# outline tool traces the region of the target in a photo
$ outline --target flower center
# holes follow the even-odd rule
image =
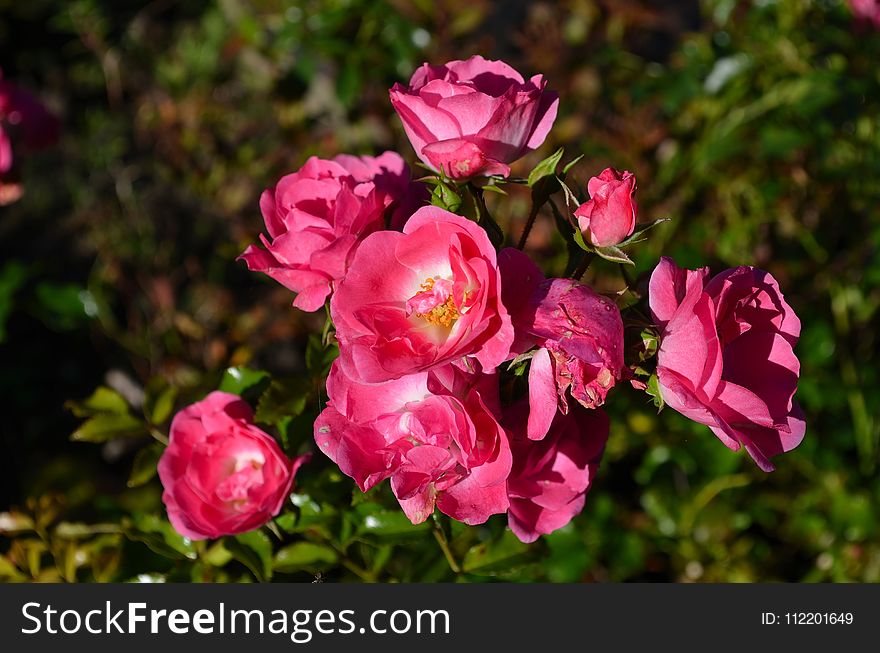
[[[440,278],[436,280],[430,276],[420,287],[420,291],[407,301],[407,315],[414,314],[418,317],[423,319],[430,325],[451,328],[460,317],[459,311],[455,304],[453,293],[453,285],[452,281]]]

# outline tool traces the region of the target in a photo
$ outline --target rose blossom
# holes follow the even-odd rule
[[[652,274],[649,289],[651,311],[662,332],[657,371],[662,397],[669,406],[691,419],[709,427],[725,445],[736,451],[742,445],[763,471],[773,471],[769,458],[792,449],[801,442],[805,431],[803,413],[793,397],[797,387],[800,365],[793,351],[800,334],[800,321],[790,306],[786,303],[775,279],[766,271],[744,266],[728,269],[708,281],[708,269],[690,270],[678,268],[670,258],[664,257]]]
[[[468,374],[451,365],[406,376],[376,385],[361,384],[347,377],[337,359],[332,366],[327,383],[329,402],[315,423],[315,437],[318,447],[365,491],[387,478],[404,512],[413,523],[420,523],[427,519],[436,507],[442,512],[467,524],[483,523],[491,515],[505,512],[508,507],[506,480],[511,468],[511,457],[507,435],[492,413],[498,410],[498,380],[494,375]]]
[[[394,152],[387,152],[377,158],[341,155],[330,161],[311,157],[300,170],[281,179],[274,189],[267,189],[261,197],[260,206],[270,239],[260,235],[265,250],[251,244],[239,258],[244,260],[250,270],[263,272],[288,288],[298,293],[293,305],[305,311],[318,311],[344,275],[357,246],[369,233],[386,228],[386,211],[412,210],[417,193],[410,190],[409,171],[402,159]]]
[[[588,182],[589,200],[578,207],[574,213],[586,241],[597,247],[613,246],[623,241],[634,232],[637,216],[637,207],[633,196],[636,189],[636,180],[634,175],[627,171],[621,172],[612,168],[605,168],[598,177],[592,177]]]
[[[568,413],[567,392],[587,409],[603,405],[607,393],[624,374],[623,344],[623,325],[619,310],[612,301],[599,295],[587,286],[571,279],[544,279],[542,273],[526,254],[508,247],[499,254],[502,276],[503,300],[510,311],[516,335],[512,351],[518,355],[534,346],[539,347],[531,359],[529,374],[529,396],[531,408],[528,419],[528,436],[532,439],[542,439],[558,411]]]
[[[522,414],[527,407],[523,401],[508,410],[505,417],[512,433],[511,444],[513,459],[513,467],[507,484],[510,503],[508,514],[510,528],[521,541],[529,543],[568,524],[584,507],[586,494],[596,474],[609,432],[608,416],[600,409],[589,410],[575,404],[566,415],[557,411],[545,438],[539,442],[535,442],[526,436]]]
[[[469,357],[474,358],[490,371],[507,358],[513,334],[509,316],[500,298],[501,287],[495,252],[484,230],[473,222],[436,207],[428,206],[418,210],[405,225],[402,233],[383,231],[375,233],[364,240],[352,260],[349,273],[339,286],[331,301],[331,312],[340,346],[340,362],[347,376],[370,383],[381,382]]]
[[[556,117],[558,105],[558,94],[546,90],[546,80],[538,74],[527,81],[515,70],[504,62],[487,60],[477,55],[464,61],[456,60],[441,66],[422,65],[413,75],[408,86],[395,84],[390,91],[392,105],[400,117],[407,135],[419,158],[426,164],[454,179],[464,179],[480,175],[509,175],[509,164],[543,143]]]
[[[212,392],[202,400],[180,411],[172,421],[168,444],[158,464],[158,472],[164,488],[163,498],[171,523],[180,534],[193,540],[197,540],[247,532],[264,524],[279,512],[290,491],[297,469],[309,456],[302,456],[292,461],[285,456],[273,438],[252,424],[253,414],[248,404],[235,395],[222,392]]]
[[[58,120],[49,112],[39,100],[2,77],[0,70],[0,206],[17,201],[22,196],[22,187],[14,169],[13,144],[25,151],[42,149],[51,145],[57,141],[59,134]]]
[[[871,27],[875,29],[880,29],[880,0],[850,0],[849,4],[852,12],[860,26]]]

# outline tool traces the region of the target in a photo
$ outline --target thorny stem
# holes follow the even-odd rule
[[[537,217],[540,207],[537,203],[533,203],[526,223],[517,245],[517,249],[523,250],[526,244],[528,237]]]
[[[595,253],[589,252],[585,253],[577,267],[570,277],[575,280],[580,280],[589,267],[591,263],[596,257]]]

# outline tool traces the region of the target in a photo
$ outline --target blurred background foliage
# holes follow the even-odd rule
[[[0,63],[6,76],[38,93],[62,119],[65,134],[56,148],[25,161],[26,194],[19,203],[0,209],[0,391],[5,409],[0,425],[0,580],[156,580],[611,581],[880,581],[878,332],[880,285],[880,34],[856,25],[842,0],[683,0],[441,1],[421,0],[201,1],[0,0]],[[314,154],[399,152],[414,157],[387,99],[387,89],[424,61],[440,62],[477,53],[506,60],[525,73],[543,72],[562,97],[559,118],[545,146],[514,168],[521,174],[559,146],[586,155],[569,176],[581,184],[608,164],[637,173],[641,220],[672,217],[633,252],[640,287],[662,253],[687,266],[754,264],[773,272],[802,320],[800,400],[808,416],[807,438],[768,475],[722,445],[708,430],[666,410],[659,417],[644,396],[619,387],[610,398],[612,436],[585,510],[570,526],[528,547],[505,531],[503,516],[474,529],[444,523],[410,526],[385,488],[363,495],[320,454],[299,473],[293,508],[266,530],[205,544],[180,539],[165,520],[154,463],[162,449],[149,436],[165,432],[171,412],[219,387],[260,398],[261,415],[291,452],[307,449],[318,404],[310,380],[320,379],[328,354],[317,338],[325,318],[295,311],[288,291],[247,271],[234,259],[262,228],[257,201],[261,190]],[[528,196],[514,187],[509,197],[490,196],[494,214],[516,238],[528,211]],[[530,251],[558,266],[564,246],[544,214],[530,239]],[[599,261],[586,278],[602,290],[618,290],[624,283],[615,265]],[[445,541],[457,573],[438,544]]]

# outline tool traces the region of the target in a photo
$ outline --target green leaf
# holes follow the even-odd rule
[[[561,176],[564,178],[571,169],[586,155],[580,154],[564,166]]]
[[[559,149],[536,165],[529,174],[527,184],[529,187],[533,187],[543,178],[555,175],[557,167],[564,153],[564,148],[560,147]]]
[[[269,537],[259,529],[233,537],[227,537],[223,539],[224,547],[231,553],[234,558],[246,566],[256,577],[258,581],[263,582],[270,580],[272,575],[272,546]]]
[[[614,246],[608,246],[604,247],[593,247],[596,254],[605,259],[610,261],[635,266],[634,262],[618,247]]]
[[[583,235],[581,231],[575,228],[572,233],[574,242],[583,250],[590,253],[594,253],[595,249],[584,241]]]
[[[90,524],[74,522],[61,522],[54,528],[54,536],[65,539],[83,539],[102,534],[111,534],[120,533],[121,529],[120,525],[112,523],[106,523]]]
[[[505,530],[502,536],[495,541],[477,544],[469,549],[462,562],[462,569],[467,573],[483,575],[494,575],[500,572],[504,572],[531,562],[538,558],[541,547],[520,542],[511,531]]]
[[[332,363],[339,356],[339,350],[336,344],[324,346],[322,338],[315,334],[311,334],[309,338],[306,349],[305,356],[306,366],[311,376],[317,378],[326,376]]]
[[[50,328],[62,331],[72,330],[87,322],[96,312],[95,300],[87,290],[75,284],[62,284],[45,281],[38,284],[35,289],[36,309],[40,317]]]
[[[13,535],[34,530],[34,521],[28,516],[18,512],[12,511],[10,512],[4,512],[0,513],[0,534],[9,535]]]
[[[69,438],[74,441],[101,443],[115,438],[140,436],[149,433],[141,420],[129,414],[115,414],[105,413],[96,415],[86,420]]]
[[[631,236],[617,245],[620,248],[646,240],[640,237],[649,230],[662,223],[671,221],[671,218],[662,218],[645,224],[635,230]]]
[[[251,388],[257,385],[269,377],[267,372],[239,366],[228,368],[224,373],[218,389],[221,391],[241,395]]]
[[[359,534],[372,536],[378,539],[387,539],[396,540],[411,537],[423,537],[424,533],[430,530],[430,525],[426,522],[416,525],[412,524],[402,511],[373,511],[375,504],[362,504],[357,508],[366,508],[370,511],[364,518],[358,530]]]
[[[654,405],[658,408],[658,412],[664,408],[665,404],[660,391],[658,375],[655,373],[650,376],[647,382],[646,392],[653,398]]]
[[[158,462],[165,448],[160,443],[156,442],[144,447],[138,451],[135,457],[127,484],[131,488],[141,486],[149,481],[156,475]]]
[[[659,346],[659,337],[655,330],[650,328],[642,329],[640,336],[642,340],[642,350],[639,354],[640,361],[644,361],[654,356],[656,353]]]
[[[299,378],[286,380],[273,380],[269,386],[260,397],[255,414],[255,421],[267,424],[276,425],[286,419],[300,415],[304,410],[313,392],[313,384],[311,380]]]
[[[150,514],[136,514],[130,518],[125,518],[122,523],[123,533],[131,540],[144,543],[152,550],[162,556],[174,559],[186,559],[195,560],[197,555],[191,542],[175,531],[170,523],[156,515]]]
[[[278,551],[274,559],[273,566],[274,570],[283,573],[289,573],[302,570],[312,572],[321,571],[336,563],[338,556],[332,548],[305,541],[301,541],[287,546]]]
[[[125,399],[116,391],[106,387],[101,386],[96,389],[91,396],[81,402],[69,401],[65,403],[65,407],[78,417],[89,417],[98,414],[128,414],[129,408]]]
[[[4,556],[0,555],[0,579],[15,581],[24,581],[27,577],[16,568],[9,559]]]
[[[160,377],[154,377],[147,385],[145,390],[144,409],[144,413],[147,419],[151,424],[159,425],[165,422],[171,415],[177,395],[177,389],[169,384]]]
[[[462,203],[462,198],[449,184],[441,180],[437,179],[431,195],[431,204],[439,207],[454,213],[458,211]]]
[[[481,187],[482,191],[487,191],[506,196],[509,194],[503,189],[494,183],[490,183]]]
[[[564,181],[558,178],[557,177],[557,181],[563,191],[566,202],[566,206],[570,208],[572,207],[577,208],[580,204],[580,202],[574,193]]]
[[[20,262],[16,260],[8,260],[0,270],[0,344],[4,341],[6,333],[6,323],[9,316],[12,312],[13,306],[14,295],[27,279],[28,271],[26,267]]]

